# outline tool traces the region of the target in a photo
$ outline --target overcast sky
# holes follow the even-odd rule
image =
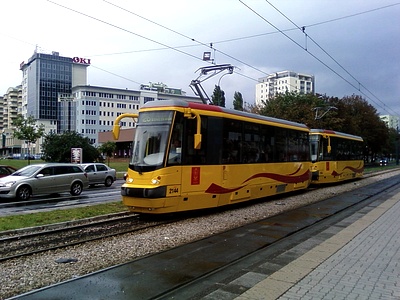
[[[188,84],[200,74],[195,70],[210,65],[202,60],[203,52],[211,51],[216,64],[232,64],[236,70],[230,75],[213,77],[204,82],[203,86],[211,98],[215,84],[219,84],[226,94],[226,106],[231,108],[234,91],[241,92],[246,103],[254,104],[256,83],[258,79],[272,73],[286,70],[315,75],[317,93],[338,97],[355,94],[362,96],[382,114],[400,115],[400,2],[395,0],[267,0],[169,0],[148,0],[144,1],[102,0],[15,0],[1,2],[0,34],[2,59],[0,77],[0,95],[5,94],[8,88],[21,84],[22,73],[19,69],[20,62],[29,60],[36,48],[43,53],[59,52],[61,56],[91,58],[91,65],[88,69],[88,84],[116,88],[139,89],[139,85],[151,82],[162,82],[171,87],[183,89],[189,95],[194,95]]]

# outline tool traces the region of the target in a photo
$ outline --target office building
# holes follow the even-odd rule
[[[71,94],[73,85],[87,85],[87,76],[86,69],[90,64],[90,60],[76,57],[73,58],[60,56],[58,52],[52,52],[52,54],[38,53],[36,51],[27,63],[21,63],[20,68],[23,72],[22,91],[22,115],[26,117],[31,116],[38,120],[42,121],[47,120],[53,125],[58,126],[57,122],[59,113],[58,100],[60,94]]]

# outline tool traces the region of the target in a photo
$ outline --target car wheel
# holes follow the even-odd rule
[[[29,199],[31,195],[31,190],[29,186],[22,186],[20,187],[19,187],[16,193],[16,196],[18,200],[20,200],[25,201]]]
[[[77,182],[76,182],[72,184],[70,194],[74,196],[77,196],[81,194],[83,188],[81,183]]]
[[[105,180],[105,185],[106,187],[110,187],[112,185],[113,181],[114,180],[110,177],[107,177]]]

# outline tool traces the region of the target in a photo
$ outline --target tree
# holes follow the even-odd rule
[[[284,94],[279,94],[273,98],[264,103],[264,107],[259,107],[260,114],[264,115],[296,122],[305,124],[310,127],[315,128],[319,127],[315,119],[313,111],[314,107],[321,107],[326,105],[323,99],[317,95],[309,94],[301,94],[294,92],[287,92]]]
[[[33,116],[29,116],[26,120],[22,115],[18,115],[13,121],[12,124],[15,129],[13,135],[17,139],[25,141],[28,145],[28,165],[30,162],[30,147],[32,143],[36,143],[36,142],[43,134],[45,129],[44,123],[37,126],[36,121]]]
[[[234,95],[233,106],[235,110],[242,111],[244,110],[243,105],[243,98],[241,93],[235,91]]]
[[[107,156],[108,160],[108,166],[110,162],[110,158],[113,157],[115,151],[117,147],[116,143],[115,142],[107,141],[107,142],[102,144],[99,148],[99,151]]]
[[[218,106],[225,107],[225,92],[222,90],[221,90],[220,86],[218,86],[216,85],[212,96],[212,100],[213,104]]]
[[[82,148],[82,162],[92,162],[102,160],[98,149],[90,144],[89,138],[81,136],[81,135],[74,131],[70,131],[62,134],[50,133],[45,136],[43,146],[42,144],[43,156],[45,161],[57,162],[71,162],[71,148]]]

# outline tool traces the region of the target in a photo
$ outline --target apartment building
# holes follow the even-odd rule
[[[298,73],[291,71],[282,71],[267,76],[259,79],[259,81],[256,85],[256,105],[262,105],[263,101],[267,101],[273,97],[278,94],[282,94],[288,92],[297,92],[301,94],[315,93],[315,79],[313,75]]]
[[[398,130],[399,128],[399,117],[390,115],[379,115],[380,119],[385,122],[385,123],[388,128],[392,128]]]

